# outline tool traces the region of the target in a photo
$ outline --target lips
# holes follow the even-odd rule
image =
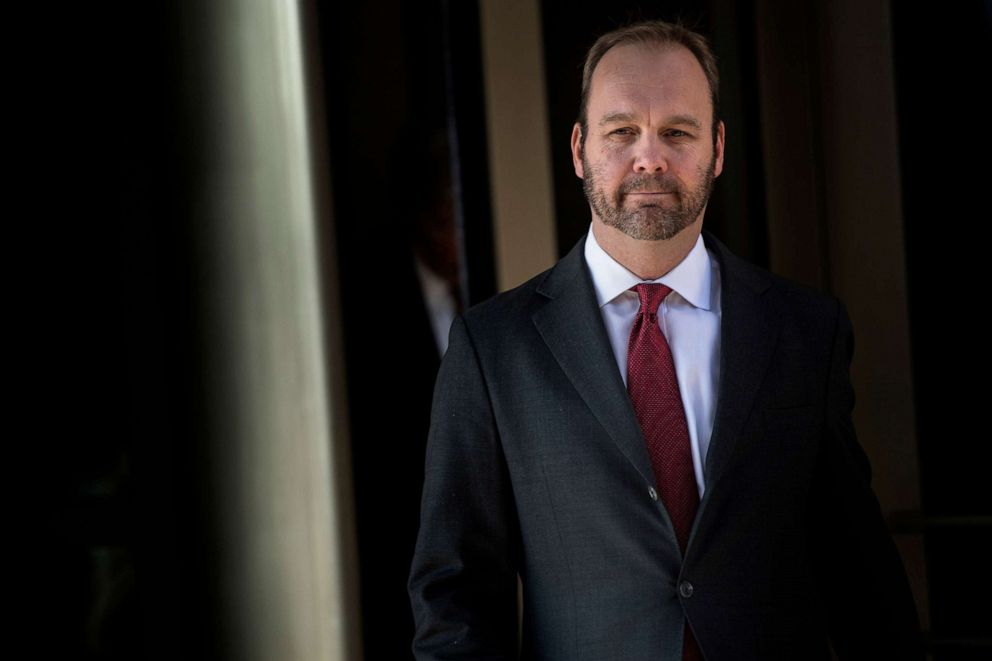
[[[636,198],[639,197],[647,199],[657,199],[666,196],[672,196],[677,193],[669,191],[652,192],[638,191],[636,192],[630,192],[625,194],[625,197],[632,197]]]
[[[632,173],[623,179],[620,187],[623,192],[631,194],[636,193],[654,194],[663,193],[677,193],[682,187],[679,179],[671,173]]]

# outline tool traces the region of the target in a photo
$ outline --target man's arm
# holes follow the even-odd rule
[[[420,528],[408,586],[416,627],[413,650],[418,660],[461,659],[515,659],[517,654],[517,589],[516,550],[518,546],[517,520],[509,477],[496,429],[489,393],[465,322],[459,314],[451,325],[448,347],[436,381],[426,457],[425,484],[422,498]]]
[[[811,523],[817,566],[832,643],[840,659],[924,659],[917,610],[900,557],[888,531],[876,496],[871,488],[871,466],[857,439],[851,415],[856,398],[848,373],[854,349],[853,329],[845,306],[838,300],[837,317],[827,394],[825,434],[820,449],[813,493],[813,516]]]

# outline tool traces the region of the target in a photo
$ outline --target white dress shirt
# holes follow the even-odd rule
[[[455,299],[447,282],[428,267],[419,257],[415,255],[414,259],[417,274],[438,351],[439,357],[443,357],[447,348],[450,328],[456,313],[456,304]]]
[[[643,281],[610,256],[597,242],[590,226],[584,248],[603,319],[623,381],[627,384],[627,352],[630,333],[640,305],[638,295],[628,289],[642,282],[663,283],[673,290],[657,311],[659,324],[672,352],[678,384],[686,415],[694,469],[700,498],[704,491],[703,469],[713,427],[719,379],[721,296],[721,283],[718,261],[705,246],[701,234],[689,254],[674,268],[656,280]]]

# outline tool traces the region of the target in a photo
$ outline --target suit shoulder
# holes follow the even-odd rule
[[[534,309],[535,297],[542,297],[537,291],[540,285],[555,267],[551,267],[534,276],[522,284],[495,295],[466,309],[461,315],[471,332],[490,333],[510,330],[517,324],[528,321]]]
[[[835,317],[838,305],[842,303],[837,296],[820,290],[806,284],[780,275],[769,272],[777,289],[785,301],[792,303],[794,307],[807,310],[811,313]]]
[[[760,266],[741,260],[745,268],[750,270],[759,279],[765,280],[770,286],[770,292],[781,302],[783,309],[802,316],[811,317],[821,322],[836,319],[838,308],[843,306],[843,302],[836,295],[823,291],[801,282],[773,272]]]
[[[720,264],[721,277],[729,277],[761,294],[774,296],[784,313],[816,318],[822,322],[826,319],[836,317],[838,309],[842,304],[839,298],[793,279],[783,276],[743,258],[730,251],[719,239],[704,230],[707,246]]]

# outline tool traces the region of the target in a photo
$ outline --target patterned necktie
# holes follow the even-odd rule
[[[672,522],[680,548],[684,553],[699,501],[685,412],[676,376],[673,358],[667,341],[660,329],[657,312],[662,301],[672,290],[661,283],[643,283],[630,288],[639,295],[640,307],[631,331],[628,348],[628,390],[646,442],[661,500]],[[686,621],[682,660],[688,661],[702,658],[697,644]]]

